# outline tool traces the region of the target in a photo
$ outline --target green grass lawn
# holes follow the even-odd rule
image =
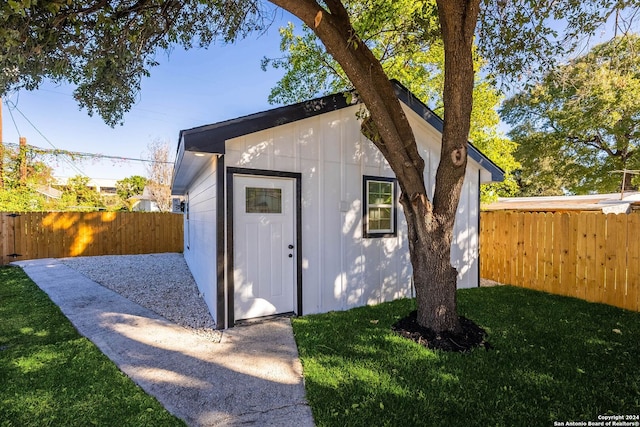
[[[597,421],[599,415],[640,415],[640,314],[604,305],[505,286],[458,291],[459,313],[473,320],[487,331],[492,350],[477,349],[465,354],[428,350],[391,332],[390,325],[416,308],[414,300],[403,300],[341,312],[306,316],[292,321],[304,370],[307,394],[317,426],[553,426],[554,422]]]
[[[68,320],[43,292],[19,268],[1,267],[0,272],[0,426],[129,426],[184,426],[183,422],[170,414],[152,397],[148,395],[127,377],[87,339],[80,336]]]

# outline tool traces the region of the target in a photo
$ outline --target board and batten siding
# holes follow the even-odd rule
[[[481,182],[481,168],[479,164],[469,157],[463,186],[454,225],[451,253],[451,263],[458,271],[458,288],[478,287],[479,283],[479,217],[480,213],[479,204],[479,186]],[[425,161],[425,183],[429,199],[432,200],[435,189],[435,177],[440,158],[441,142],[441,134],[411,110],[403,105],[405,112],[414,132],[420,155]],[[485,175],[484,179],[490,180],[490,175]]]
[[[216,272],[216,213],[217,175],[218,159],[214,156],[211,161],[200,172],[191,184],[187,196],[184,219],[184,258],[214,319],[217,319],[216,288],[217,279]]]
[[[353,106],[229,140],[226,144],[225,166],[302,173],[302,240],[303,310],[304,314],[346,309],[367,304],[372,304],[412,295],[411,280],[412,269],[410,262],[405,219],[398,204],[398,236],[381,238],[363,238],[363,175],[395,177],[379,150],[361,134],[356,112],[359,106]],[[452,264],[460,269],[461,263],[470,263],[460,271],[459,287],[477,286],[477,231],[479,166],[470,161],[456,224],[456,231],[463,231],[452,247]],[[440,134],[422,121],[414,112],[405,109],[415,130],[421,153],[425,159],[427,186],[432,195],[440,141]],[[460,240],[470,235],[475,236],[469,241]],[[208,190],[210,195],[216,194],[214,190]],[[215,283],[214,277],[206,283]]]
[[[458,288],[464,288],[477,287],[479,282],[479,172],[471,167],[467,169],[459,203],[456,218],[454,225],[452,245],[451,250],[451,258],[452,266],[456,268],[458,272]]]

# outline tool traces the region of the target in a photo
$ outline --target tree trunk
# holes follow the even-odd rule
[[[466,166],[466,145],[469,131],[473,77],[471,46],[479,0],[474,0],[470,7],[463,1],[456,1],[454,5],[438,5],[447,19],[442,31],[449,29],[445,38],[445,106],[450,105],[445,121],[441,159],[436,176],[436,187],[433,204],[428,200],[424,179],[424,160],[420,157],[414,135],[394,90],[379,61],[359,38],[351,25],[347,12],[340,0],[325,0],[326,10],[314,0],[269,0],[274,4],[283,8],[299,18],[314,31],[327,50],[343,68],[367,109],[370,117],[362,122],[363,133],[377,146],[396,175],[402,194],[401,199],[408,226],[408,239],[417,299],[418,323],[437,332],[459,330],[460,326],[457,313],[456,300],[457,271],[451,266],[450,257],[453,226]],[[455,79],[446,77],[453,70],[457,73],[471,75]],[[464,20],[464,34],[456,35],[462,24],[455,20]],[[451,37],[455,35],[453,48],[446,46]],[[464,15],[451,17],[449,9]],[[447,69],[447,54],[450,62]],[[454,123],[447,123],[449,117]]]
[[[436,182],[433,203],[433,217],[427,220],[431,238],[426,248],[427,276],[423,278],[434,282],[429,285],[423,285],[430,290],[419,297],[417,290],[418,306],[425,305],[429,310],[418,311],[418,324],[436,325],[431,328],[437,331],[450,330],[459,330],[460,326],[456,308],[457,271],[450,265],[451,244],[453,236],[453,228],[467,164],[467,148],[470,125],[474,79],[473,58],[473,39],[479,12],[479,0],[437,0],[439,19],[445,54],[445,74],[443,100],[445,113],[442,140],[441,156],[436,175]]]
[[[408,236],[417,304],[417,320],[420,325],[438,332],[448,331],[457,332],[461,329],[457,312],[456,292],[457,288],[457,270],[451,265],[450,256],[451,248],[452,226],[453,222],[443,218],[436,217],[432,207],[425,195],[419,195],[409,198],[403,194],[401,201],[403,206],[408,228]],[[459,199],[459,194],[451,196]]]

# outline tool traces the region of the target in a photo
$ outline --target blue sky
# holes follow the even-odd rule
[[[112,128],[104,124],[100,116],[89,117],[85,110],[80,110],[72,95],[73,87],[46,83],[36,92],[22,91],[3,97],[3,123],[2,142],[18,144],[19,136],[26,136],[28,144],[42,147],[134,158],[146,158],[148,144],[156,140],[167,141],[175,153],[179,131],[274,108],[266,101],[270,90],[282,76],[282,70],[261,71],[260,62],[263,57],[280,57],[278,28],[292,20],[299,27],[299,20],[282,11],[277,11],[275,24],[263,35],[253,35],[232,45],[212,45],[209,49],[175,50],[169,55],[164,52],[158,53],[159,66],[152,68],[150,77],[143,80],[138,102],[124,117],[124,125]],[[120,179],[133,175],[145,175],[145,163],[105,160],[98,161],[84,160],[71,167],[66,159],[60,156],[57,161],[51,163],[55,168],[55,175],[66,177],[81,174],[96,178]],[[592,39],[592,43],[604,41],[604,33]]]
[[[171,151],[175,151],[180,130],[233,118],[273,108],[267,101],[268,93],[282,75],[282,70],[261,71],[260,62],[264,56],[280,57],[278,27],[276,23],[263,36],[253,35],[232,45],[213,45],[209,49],[175,50],[168,56],[163,51],[156,56],[161,64],[151,70],[151,77],[144,79],[138,101],[131,111],[124,115],[124,126],[108,127],[99,116],[89,117],[86,110],[80,110],[72,96],[73,86],[44,83],[38,91],[20,91],[3,98],[3,131],[2,139],[4,143],[18,143],[20,135],[26,137],[28,144],[50,149],[52,145],[59,149],[133,158],[146,158],[148,144],[155,140],[169,141]],[[144,163],[106,160],[99,161],[85,160],[72,167],[62,157],[51,163],[56,169],[56,175],[71,176],[82,173],[94,178],[120,179],[136,174],[145,176]],[[287,15],[279,14],[282,24],[294,19]]]

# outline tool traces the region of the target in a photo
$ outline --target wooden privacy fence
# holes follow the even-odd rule
[[[2,265],[18,260],[83,256],[139,254],[169,252],[183,252],[183,222],[182,215],[169,213],[115,212],[29,212],[16,214],[0,212],[0,247],[2,258]]]
[[[576,297],[590,301],[604,303],[631,310],[640,311],[640,214],[619,215],[591,212],[569,213],[529,213],[496,211],[481,213],[480,257],[482,277],[503,283],[558,294]]]

